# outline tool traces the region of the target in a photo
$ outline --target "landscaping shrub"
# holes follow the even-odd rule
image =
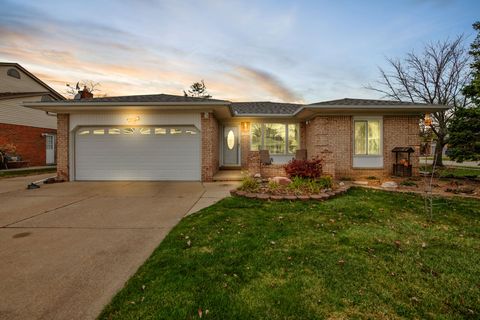
[[[405,181],[400,182],[400,185],[405,186],[413,186],[417,187],[418,186],[417,183],[413,182],[415,181],[407,180],[403,180]]]
[[[333,178],[330,176],[321,176],[317,181],[317,183],[321,189],[329,189],[333,187]]]
[[[291,178],[297,177],[304,178],[308,178],[312,179],[319,178],[322,174],[322,166],[323,160],[317,158],[309,160],[291,160],[285,167],[285,171],[287,175]]]
[[[278,192],[281,188],[281,185],[277,182],[272,180],[268,182],[268,190],[270,193],[274,193]]]
[[[260,187],[260,183],[255,179],[252,177],[248,176],[244,178],[243,179],[241,185],[238,189],[243,191],[250,192],[256,192],[258,191]]]

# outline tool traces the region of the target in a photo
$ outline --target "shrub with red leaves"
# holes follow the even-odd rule
[[[322,167],[323,159],[315,158],[310,160],[297,160],[293,159],[285,166],[285,170],[289,178],[297,177],[314,179],[319,178],[322,174]]]

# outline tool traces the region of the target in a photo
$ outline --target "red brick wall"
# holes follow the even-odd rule
[[[69,114],[57,114],[57,178],[60,180],[69,181]]]
[[[415,153],[412,157],[413,167],[414,174],[418,174],[418,160],[420,143],[418,122],[419,116],[413,116],[407,115],[403,116],[383,116],[383,137],[384,159],[384,167],[379,169],[357,169],[352,167],[353,141],[353,116],[320,116],[313,119],[307,124],[306,133],[306,142],[307,154],[309,158],[316,156],[325,159],[324,170],[325,172],[332,175],[337,178],[346,177],[365,177],[370,176],[383,177],[391,175],[392,171],[392,166],[395,161],[394,154],[390,151],[397,146],[411,146],[415,148]]]
[[[284,168],[284,164],[278,164],[262,165],[260,162],[260,158],[259,151],[248,151],[248,171],[250,175],[254,175],[260,173],[262,178],[269,178],[279,176],[287,176]]]
[[[202,181],[213,181],[213,175],[218,171],[219,167],[219,129],[218,122],[214,117],[213,113],[201,113],[202,149],[202,156],[201,173]],[[208,118],[204,116],[208,114]]]
[[[57,130],[53,129],[41,128],[26,126],[0,123],[0,145],[9,144],[15,145],[17,150],[17,154],[22,157],[23,160],[28,161],[28,166],[42,166],[46,165],[46,138],[42,134],[46,133],[51,134],[55,134]]]

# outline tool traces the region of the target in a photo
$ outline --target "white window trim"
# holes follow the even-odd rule
[[[289,153],[288,150],[288,144],[289,140],[288,135],[288,126],[291,125],[295,125],[297,129],[298,143],[298,147],[300,148],[301,143],[300,138],[301,140],[300,129],[300,123],[296,123],[270,122],[256,122],[250,124],[250,133],[249,131],[250,138],[250,150],[253,151],[259,151],[257,150],[252,150],[252,139],[253,141],[252,129],[251,129],[254,124],[260,124],[261,126],[261,133],[260,144],[261,148],[264,148],[264,142],[265,124],[284,124],[285,126],[285,153],[281,153],[271,154],[273,156],[291,156],[296,154],[294,153]],[[263,149],[258,149],[261,150],[265,150]]]
[[[384,135],[383,116],[354,116],[352,120],[352,167],[359,169],[365,168],[366,169],[373,169],[371,168],[379,169],[384,167],[383,163],[384,153]],[[373,155],[369,154],[363,155],[355,155],[355,121],[370,121],[372,120],[378,120],[380,125],[380,155]],[[359,161],[363,160],[368,163],[369,158],[372,164],[367,166],[355,166],[355,160],[359,160]],[[381,166],[373,164],[380,160],[381,158]]]

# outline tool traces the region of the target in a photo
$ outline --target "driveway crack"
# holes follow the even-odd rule
[[[0,227],[1,228],[8,228],[15,224],[31,219],[50,212],[67,207],[74,204],[96,197],[98,195],[93,195],[82,199],[73,201],[69,203],[50,209],[41,212],[14,222],[5,225]]]

